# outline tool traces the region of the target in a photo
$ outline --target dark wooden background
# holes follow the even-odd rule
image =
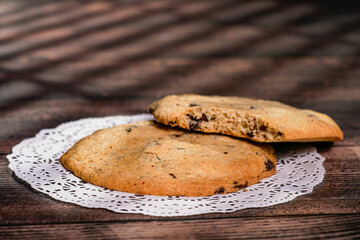
[[[180,239],[281,238],[287,239],[304,238],[360,238],[360,23],[360,8],[356,1],[293,1],[269,0],[247,1],[200,1],[194,0],[172,1],[124,1],[106,0],[100,1],[0,0],[0,239],[51,239],[174,238]],[[143,113],[151,102],[165,95],[181,93],[215,94],[279,100],[300,108],[309,108],[328,114],[338,122],[345,134],[345,141],[329,144],[319,143],[315,145],[326,160],[324,164],[326,171],[325,180],[310,194],[299,197],[290,202],[266,208],[248,209],[226,214],[211,214],[171,218],[153,217],[136,214],[120,214],[101,209],[89,209],[55,200],[30,188],[27,184],[17,178],[8,167],[7,154],[11,153],[12,147],[22,140],[33,136],[43,128],[52,128],[63,122],[88,117]]]

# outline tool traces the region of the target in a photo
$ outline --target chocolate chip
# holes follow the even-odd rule
[[[177,138],[181,136],[183,134],[175,134],[172,136],[175,136]]]
[[[253,105],[254,106],[250,106],[250,109],[256,109],[257,107]]]
[[[248,187],[248,182],[247,182],[244,184],[237,184],[237,182],[234,182],[234,188],[239,188],[240,189]]]
[[[259,130],[264,131],[268,130],[266,129],[268,128],[264,125],[261,125],[259,128]]]
[[[186,115],[193,121],[199,122],[206,121],[206,122],[209,121],[206,115],[205,116],[204,112],[200,118],[193,117],[195,116],[188,114]]]
[[[190,106],[191,107],[200,106],[196,103],[190,103],[189,107]]]
[[[224,154],[228,154],[228,152],[224,152]]]
[[[132,131],[132,128],[129,127],[125,129],[125,131],[130,132]]]
[[[215,191],[214,194],[220,194],[225,192],[225,188],[221,187]]]
[[[217,118],[215,116],[211,116],[211,119],[209,120],[215,120]]]
[[[254,136],[254,134],[252,132],[248,132],[246,133],[249,138],[255,137]]]
[[[275,167],[274,163],[268,159],[266,163],[265,161],[266,171],[269,171]]]
[[[199,122],[193,120],[189,122],[189,126],[190,130],[193,130],[200,129],[199,124]]]
[[[186,115],[192,120],[197,121],[198,119],[192,115],[188,114]]]
[[[177,178],[176,177],[174,174],[170,173],[169,175],[173,177],[173,178]]]
[[[282,132],[278,132],[279,137],[280,136],[283,136],[283,133]]]
[[[203,113],[200,120],[208,122],[206,121],[209,121],[206,115]]]
[[[191,120],[189,124],[190,130],[200,129],[200,128],[199,124],[204,121],[207,122],[209,121],[206,115],[203,113],[201,117],[200,119],[199,117],[199,119],[191,115],[187,115]]]
[[[149,113],[153,114],[152,113],[156,110],[154,108],[150,108],[148,109]]]

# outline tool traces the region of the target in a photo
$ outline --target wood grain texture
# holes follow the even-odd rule
[[[131,1],[116,0],[88,1],[76,0],[52,1],[0,0],[0,239],[106,239],[129,238],[248,239],[274,238],[293,239],[359,239],[360,183],[360,52],[359,3],[355,1],[331,2],[327,1],[237,0],[179,0]],[[314,144],[326,160],[324,164],[326,171],[325,180],[310,194],[299,197],[290,202],[266,208],[248,209],[226,214],[209,214],[187,217],[163,218],[132,214],[118,214],[102,209],[90,209],[54,200],[43,194],[35,191],[11,172],[6,155],[22,140],[33,136],[43,128],[53,128],[61,123],[87,117],[143,113],[151,102],[165,95],[185,93],[250,97],[282,101],[300,108],[309,108],[329,115],[344,129],[345,141],[330,144],[318,143]]]
[[[326,172],[324,181],[319,185],[315,187],[314,191],[310,194],[299,197],[290,202],[265,208],[253,209],[248,209],[226,214],[211,214],[192,216],[190,218],[236,217],[245,216],[279,216],[317,214],[352,214],[360,212],[360,164],[359,155],[350,148],[346,147],[332,147],[327,144],[327,146],[318,147],[319,151],[326,159],[324,165]],[[40,223],[83,222],[90,222],[95,219],[98,221],[119,221],[153,219],[162,219],[164,218],[146,216],[139,214],[117,214],[107,210],[97,209],[89,209],[71,204],[60,202],[32,189],[29,185],[13,175],[11,170],[6,168],[7,162],[2,155],[0,159],[0,188],[5,192],[7,197],[0,199],[0,206],[7,206],[0,209],[1,222],[5,224],[31,224]],[[186,219],[190,217],[177,217],[174,219]]]
[[[349,145],[359,143],[359,122],[353,120],[360,117],[359,107],[360,73],[357,67],[360,63],[360,58],[343,59],[338,57],[315,58],[305,57],[299,58],[266,59],[230,58],[193,60],[185,59],[168,59],[164,60],[153,58],[144,62],[113,63],[113,69],[111,73],[102,72],[89,74],[87,82],[84,75],[77,80],[55,79],[60,77],[75,76],[81,71],[86,72],[89,68],[93,70],[97,64],[102,65],[99,61],[82,63],[81,67],[77,65],[69,65],[65,68],[50,72],[42,71],[48,80],[34,81],[26,72],[15,75],[8,73],[9,78],[4,81],[0,89],[0,130],[0,153],[9,153],[13,145],[22,139],[32,136],[44,128],[52,128],[63,122],[88,117],[98,117],[110,115],[144,113],[149,104],[162,96],[170,94],[195,93],[211,95],[228,95],[277,100],[302,108],[308,108],[328,114],[338,122],[345,134],[345,141],[337,144]]]
[[[117,223],[93,223],[71,224],[49,225],[31,225],[4,227],[0,227],[0,237],[8,239],[18,239],[30,237],[34,239],[128,239],[233,239],[299,239],[355,239],[360,237],[360,214],[351,215],[303,216],[301,218],[289,216],[268,218],[264,217],[255,217],[233,218],[218,219],[174,221],[148,221]]]

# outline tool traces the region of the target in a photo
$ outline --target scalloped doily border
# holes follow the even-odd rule
[[[299,196],[312,192],[314,186],[322,182],[325,171],[323,164],[325,158],[317,152],[315,147],[307,144],[286,144],[276,151],[278,165],[276,174],[269,178],[263,180],[259,183],[246,188],[246,191],[206,197],[171,197],[140,195],[109,190],[84,182],[62,167],[58,160],[62,154],[78,140],[98,129],[136,121],[154,119],[149,113],[129,116],[112,116],[100,118],[87,118],[61,124],[54,129],[43,129],[34,137],[24,140],[13,148],[13,152],[7,156],[10,163],[9,168],[13,170],[17,177],[26,181],[35,189],[63,202],[67,202],[90,208],[103,208],[120,213],[140,213],[153,216],[184,216],[211,213],[226,213],[248,208],[264,207],[290,201]]]

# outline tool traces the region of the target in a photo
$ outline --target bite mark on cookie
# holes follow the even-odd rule
[[[207,132],[219,132],[219,133],[237,136],[242,136],[256,141],[263,142],[267,142],[280,141],[285,138],[283,133],[277,129],[270,127],[268,123],[264,122],[261,118],[254,117],[250,115],[244,115],[237,112],[233,112],[231,113],[227,112],[205,113],[200,109],[195,109],[185,115],[188,117],[187,123],[189,131],[197,130]],[[253,109],[258,108],[257,106],[252,106],[249,108]]]

